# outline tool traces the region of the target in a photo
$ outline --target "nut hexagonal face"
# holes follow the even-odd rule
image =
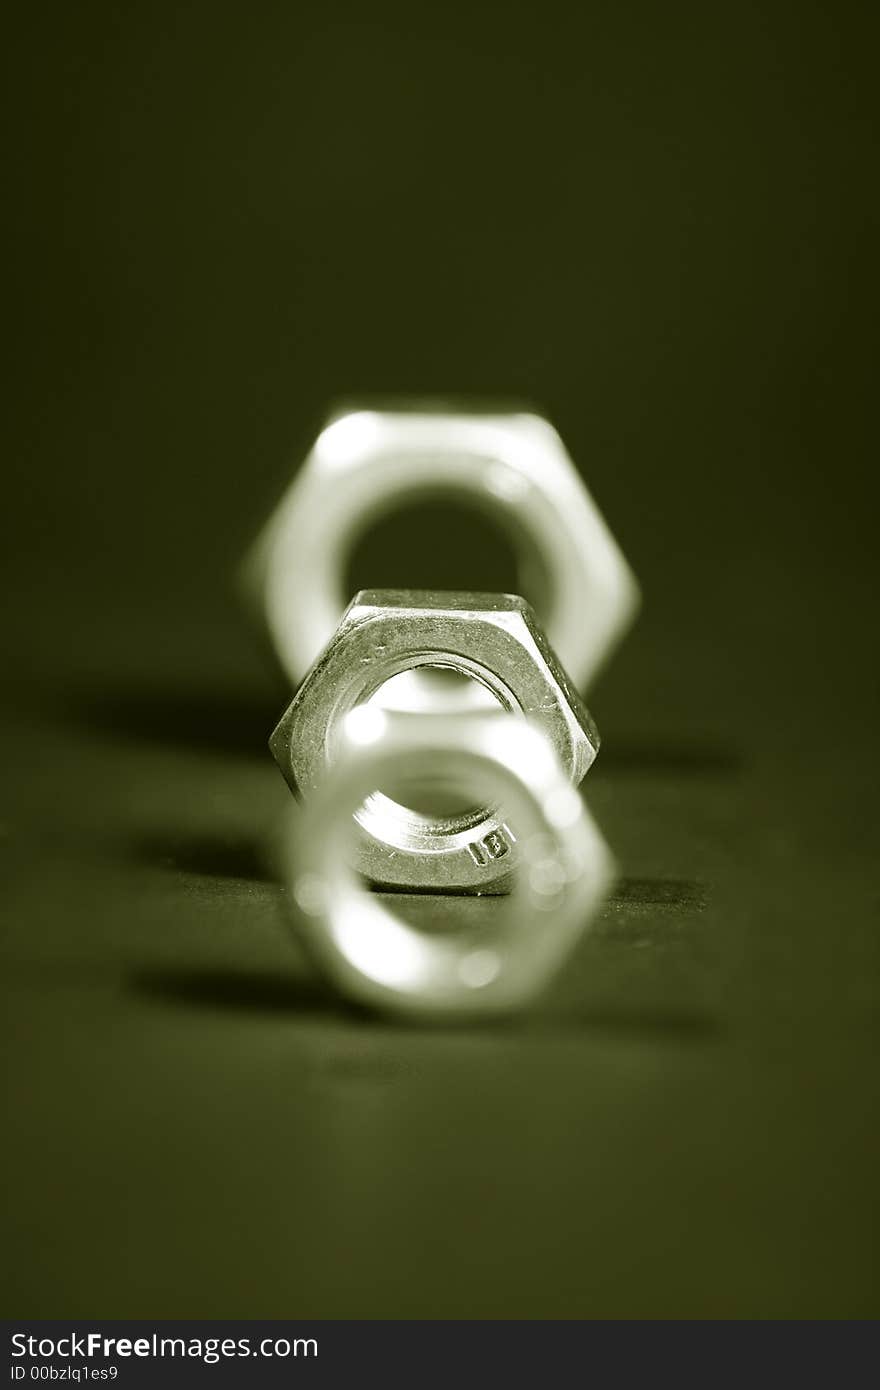
[[[425,667],[445,667],[476,680],[511,714],[527,717],[545,732],[568,779],[578,785],[597,754],[599,741],[595,725],[542,634],[528,604],[517,596],[371,589],[355,595],[330,643],[303,683],[270,739],[271,750],[292,790],[305,799],[318,787],[339,755],[339,735],[348,712],[367,703],[385,683],[402,672]],[[356,813],[355,861],[358,869],[375,884],[418,889],[477,891],[502,888],[517,863],[517,830],[489,807],[441,817],[413,812],[376,790]]]
[[[541,621],[551,643],[578,688],[585,688],[630,622],[639,600],[633,575],[555,430],[540,416],[523,411],[489,414],[444,411],[352,410],[331,419],[258,540],[251,559],[249,587],[256,592],[282,666],[296,685],[332,636],[346,604],[345,578],[347,561],[356,538],[373,519],[405,500],[442,493],[460,496],[487,510],[507,529],[520,554],[526,596],[530,574],[544,573],[548,597]]]

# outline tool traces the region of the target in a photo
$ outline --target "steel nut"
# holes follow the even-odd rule
[[[293,792],[305,799],[314,793],[339,755],[344,718],[357,707],[380,702],[382,686],[401,673],[440,667],[473,679],[501,710],[529,718],[545,733],[569,782],[578,785],[598,753],[599,737],[591,717],[545,639],[528,603],[514,595],[365,589],[353,598],[327,648],[309,673],[270,739],[271,750]],[[354,864],[373,884],[424,891],[504,891],[518,861],[517,828],[491,807],[458,807],[446,813],[413,809],[376,788],[355,813]],[[417,764],[410,768],[410,784],[425,792],[423,770]],[[445,791],[435,769],[429,780],[432,794]],[[452,726],[465,715],[447,715]]]
[[[245,586],[266,624],[281,665],[296,686],[332,636],[349,596],[344,578],[354,542],[372,521],[404,502],[443,494],[460,498],[489,512],[508,532],[519,556],[520,587],[526,597],[538,602],[532,576],[542,576],[546,601],[540,608],[542,624],[553,647],[579,689],[585,689],[631,621],[638,605],[638,590],[633,575],[556,431],[541,416],[523,411],[489,412],[399,410],[350,410],[330,420],[258,539],[246,567]]]
[[[600,906],[613,878],[613,863],[605,842],[543,733],[524,720],[500,713],[459,716],[393,714],[365,705],[347,716],[340,731],[341,756],[306,807],[291,807],[282,847],[282,869],[303,943],[339,990],[361,1003],[415,1017],[452,1020],[507,1012],[529,1003],[567,959]],[[440,767],[464,793],[503,804],[520,829],[521,866],[509,896],[483,899],[429,895],[420,899],[416,921],[412,919],[413,896],[369,893],[349,864],[355,811],[375,784],[414,764]]]

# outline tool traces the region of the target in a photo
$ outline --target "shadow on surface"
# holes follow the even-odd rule
[[[66,698],[65,712],[84,727],[127,737],[142,742],[239,757],[268,759],[267,740],[283,710],[283,701],[257,696],[223,694],[215,690],[178,692],[138,688],[74,693]]]
[[[146,865],[199,876],[270,883],[275,881],[262,846],[258,841],[203,835],[186,838],[179,835],[162,836],[157,834],[145,837],[135,842],[131,850],[133,858]]]
[[[148,1003],[223,1013],[324,1018],[333,1016],[376,1030],[412,1030],[437,1036],[513,1038],[604,1035],[638,1041],[700,1043],[715,1040],[724,1034],[719,1021],[710,1014],[696,1010],[597,1006],[551,1008],[502,1017],[451,1022],[415,1022],[375,1012],[343,1000],[319,979],[286,977],[267,972],[241,972],[223,968],[189,969],[142,969],[128,976],[128,991]]]
[[[133,858],[150,867],[199,876],[265,884],[278,883],[265,848],[260,841],[222,837],[153,834],[136,841],[131,850]],[[468,920],[470,914],[484,916],[501,910],[509,890],[505,888],[491,889],[477,896],[466,892],[452,893],[447,890],[427,890],[415,893],[408,889],[365,884],[367,890],[387,899],[393,908],[404,909],[407,920],[417,926],[423,917],[444,916],[444,902],[449,904],[446,911]],[[707,892],[697,880],[631,877],[619,879],[607,901],[606,909],[649,908],[670,911],[703,912],[707,905]]]
[[[149,743],[239,757],[267,758],[267,741],[283,710],[286,699],[268,693],[232,694],[214,689],[177,691],[138,686],[113,690],[86,690],[65,695],[64,712],[82,726]],[[732,746],[707,742],[683,743],[667,741],[661,734],[653,738],[609,740],[604,745],[594,773],[661,775],[689,777],[729,776],[741,772],[746,765],[742,751]]]
[[[353,1013],[333,992],[318,979],[293,977],[267,972],[241,972],[226,968],[163,969],[140,969],[128,977],[127,986],[130,992],[151,1002],[231,1012],[300,1015],[319,1015]]]

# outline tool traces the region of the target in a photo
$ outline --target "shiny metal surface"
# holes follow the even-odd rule
[[[306,808],[292,806],[284,870],[305,943],[339,989],[358,1002],[409,1015],[454,1018],[511,1011],[532,1000],[568,956],[611,884],[612,866],[609,851],[544,733],[526,721],[500,713],[459,717],[394,713],[364,706],[347,715],[338,733],[340,755]],[[415,928],[366,888],[352,864],[356,822],[353,814],[374,786],[414,765],[439,769],[465,793],[497,804],[517,834],[518,868],[508,897],[485,902],[484,917],[472,912],[454,933],[442,929],[449,916],[438,916],[437,930]]]
[[[527,603],[516,596],[376,590],[360,592],[349,606],[330,643],[298,691],[270,739],[270,748],[292,790],[309,800],[325,779],[327,767],[343,757],[342,728],[349,712],[361,705],[364,718],[381,716],[380,695],[386,683],[408,673],[438,667],[469,678],[499,709],[534,720],[549,740],[562,772],[570,783],[579,784],[597,754],[600,739],[592,719],[545,640]],[[478,805],[448,814],[424,813],[405,805],[407,784],[392,798],[376,785],[366,789],[364,805],[352,807],[355,819],[351,850],[357,869],[375,884],[404,888],[477,892],[502,889],[522,854],[515,831],[494,808]],[[404,783],[449,797],[447,769],[416,762],[405,769]],[[449,715],[451,739],[466,714]]]
[[[547,594],[541,596],[540,619],[550,642],[579,689],[587,686],[632,619],[639,600],[634,577],[555,430],[542,417],[525,412],[491,414],[358,410],[334,418],[324,429],[258,541],[249,564],[249,586],[255,593],[283,668],[296,685],[330,639],[350,596],[345,583],[346,565],[354,543],[371,522],[404,500],[439,494],[457,495],[487,509],[508,531],[521,556],[519,586],[527,598],[538,602],[530,581],[536,559],[547,580]]]

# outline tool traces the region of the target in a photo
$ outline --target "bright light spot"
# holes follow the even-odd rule
[[[366,921],[356,910],[336,925],[337,943],[350,964],[363,975],[381,985],[395,989],[410,989],[422,987],[424,983],[425,967],[424,955],[419,943],[408,929],[383,912],[372,916]]]
[[[367,746],[378,742],[386,732],[388,722],[387,717],[383,710],[374,704],[368,703],[352,710],[347,716],[344,723],[345,736],[350,742],[360,746]]]
[[[554,899],[558,897],[565,887],[567,880],[567,874],[561,862],[557,859],[548,857],[537,861],[529,868],[529,884],[532,891],[539,898]]]
[[[301,910],[310,915],[320,915],[325,902],[326,888],[324,880],[318,875],[307,873],[300,876],[297,880],[294,887],[294,897]]]
[[[502,464],[496,463],[488,470],[485,480],[485,485],[490,492],[502,500],[511,502],[520,500],[528,494],[531,486],[527,478],[521,474]]]
[[[582,812],[580,797],[575,789],[570,787],[563,787],[553,792],[544,800],[543,809],[547,821],[556,828],[563,829],[569,827],[578,821]]]
[[[344,465],[360,457],[373,447],[380,433],[379,417],[373,412],[356,412],[344,416],[330,424],[319,436],[315,448],[322,462],[332,467]]]
[[[470,988],[477,989],[485,987],[497,978],[501,967],[501,963],[496,953],[489,950],[478,950],[470,953],[463,958],[459,964],[458,969],[459,976],[463,984]]]

